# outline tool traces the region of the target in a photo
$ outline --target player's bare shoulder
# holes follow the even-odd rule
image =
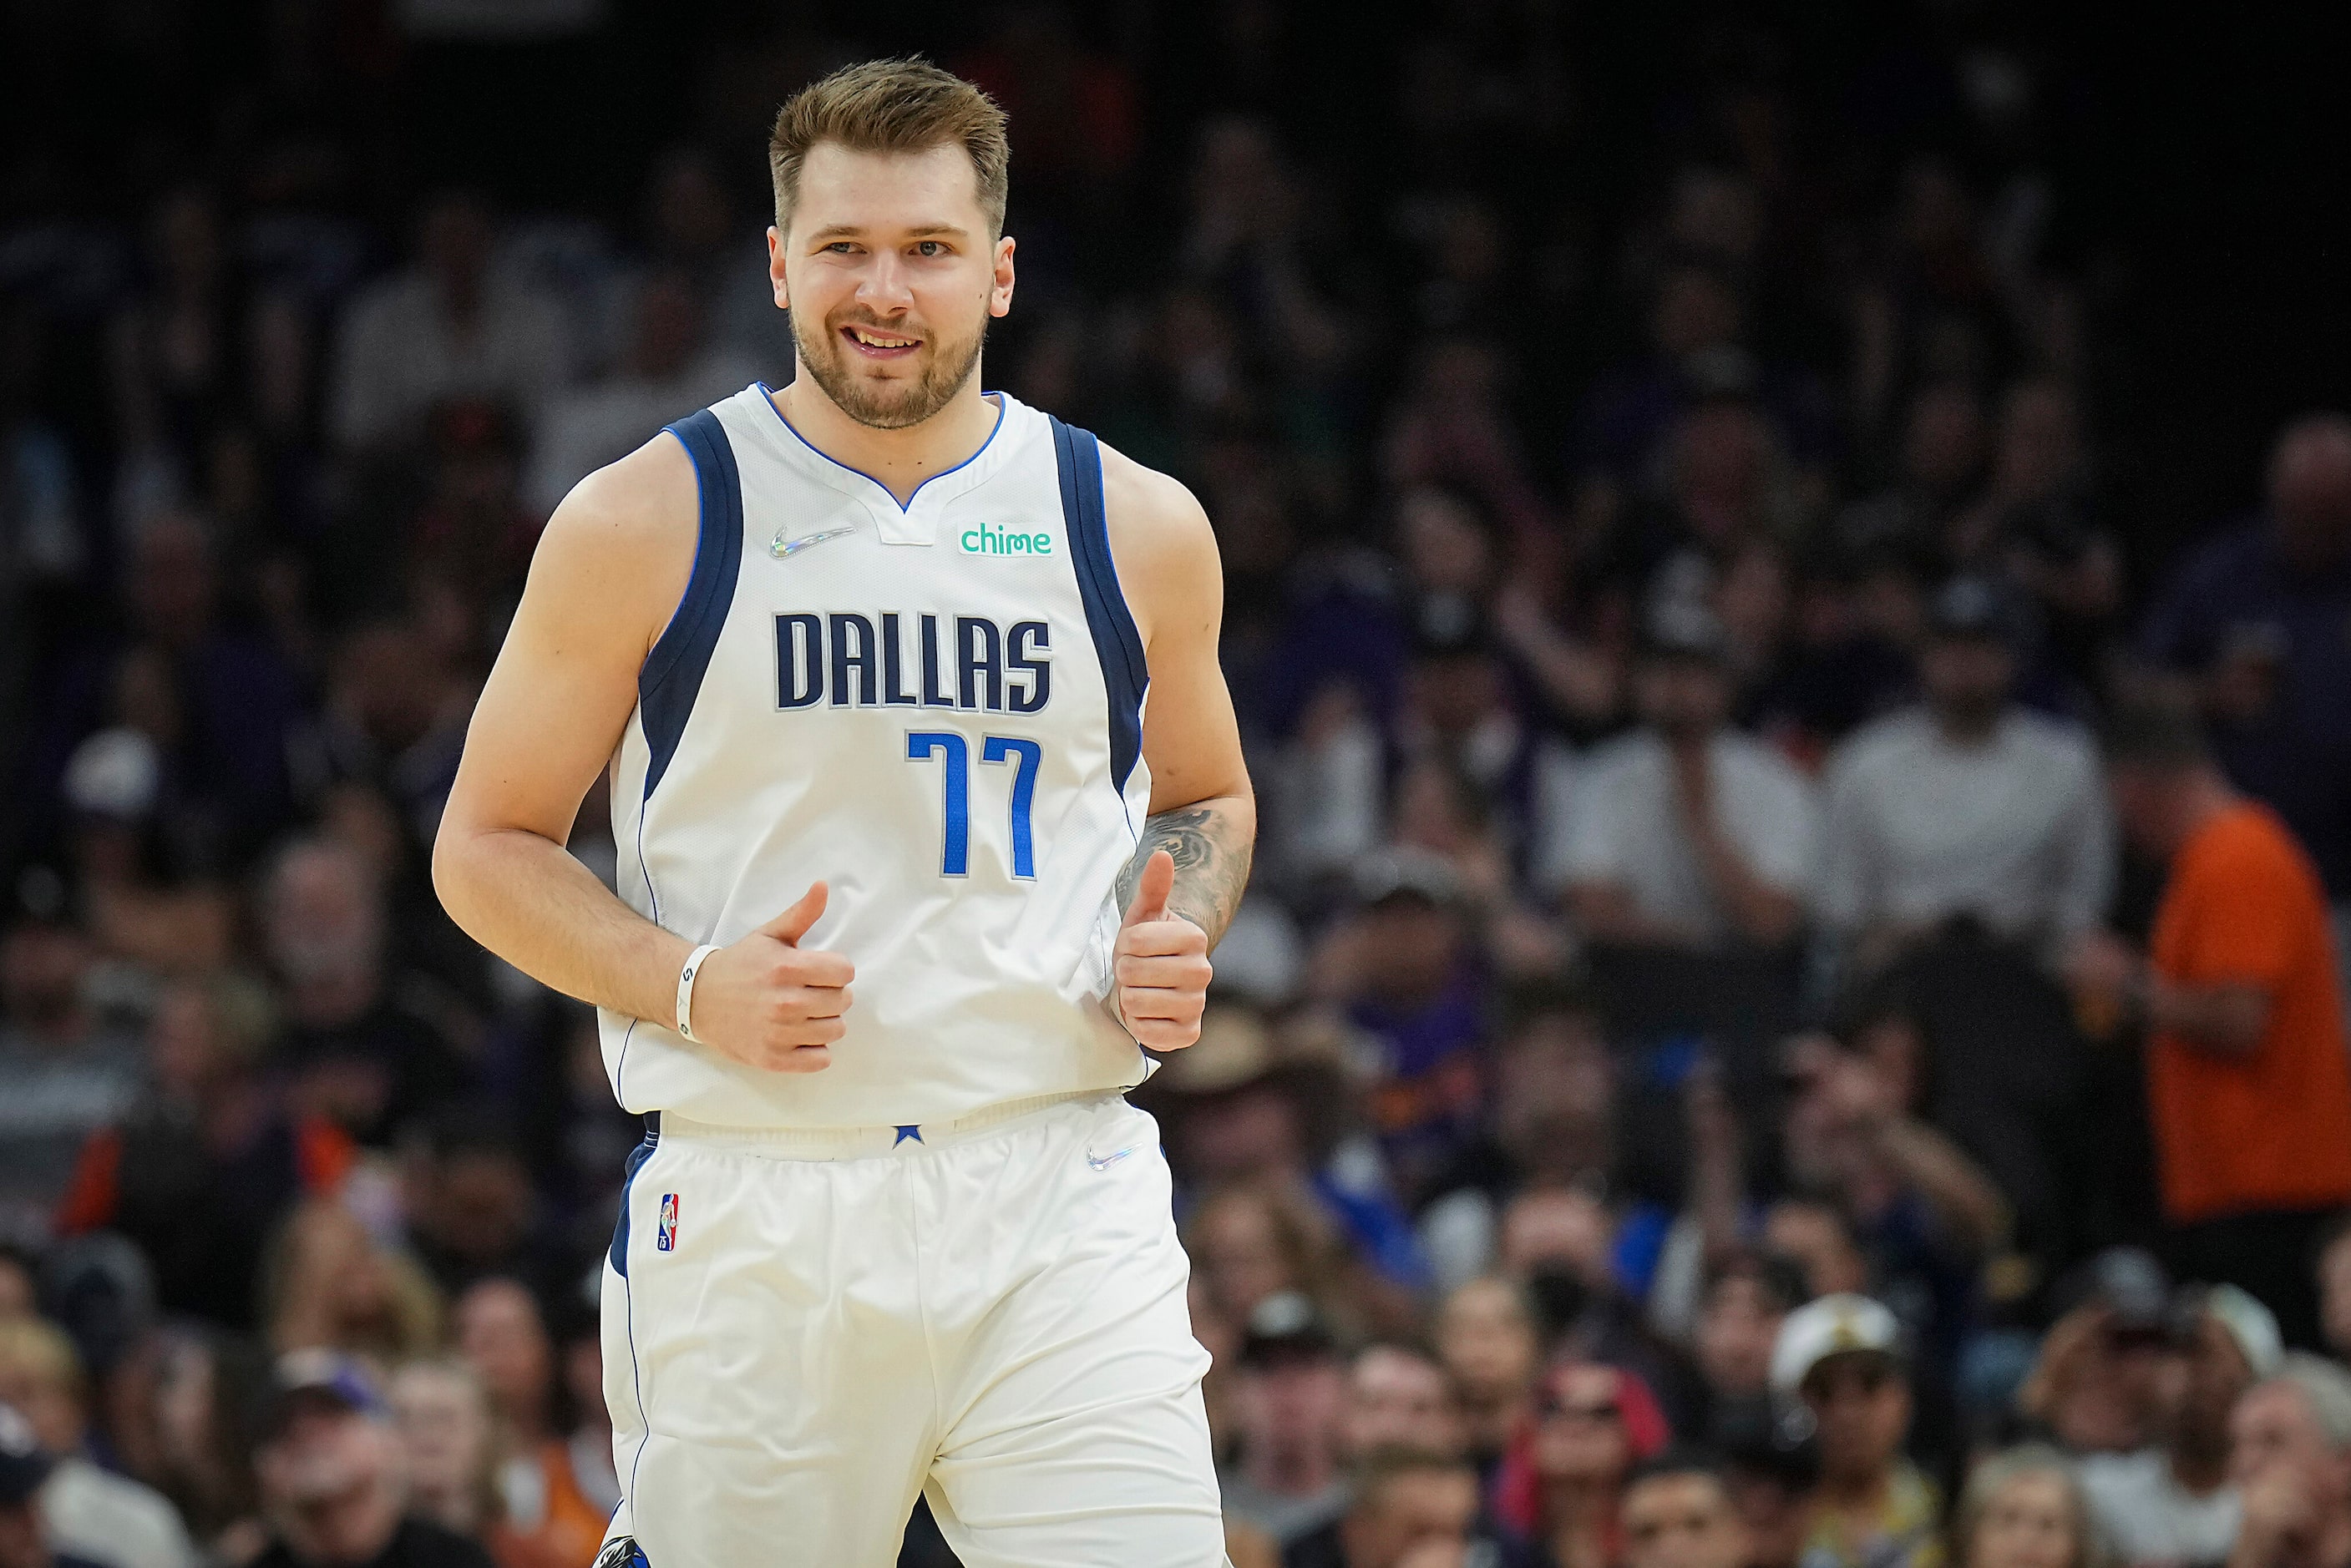
[[[1213,629],[1221,615],[1221,569],[1215,535],[1204,508],[1189,489],[1175,477],[1144,466],[1103,443],[1101,448],[1107,528],[1122,588],[1147,648],[1157,630],[1182,627]]]
[[[651,648],[684,592],[692,570],[698,531],[698,489],[693,462],[679,441],[665,432],[580,481],[552,513],[534,554],[526,606],[533,599],[566,618],[588,613],[611,628],[643,628],[643,650]]]

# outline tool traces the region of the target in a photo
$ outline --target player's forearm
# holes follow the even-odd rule
[[[1166,849],[1175,861],[1175,881],[1168,910],[1202,927],[1213,946],[1230,923],[1249,880],[1257,816],[1253,798],[1246,794],[1211,797],[1150,815],[1139,844],[1120,878],[1119,899],[1122,908],[1131,902],[1143,865],[1156,850]]]
[[[445,823],[433,858],[435,888],[453,919],[484,947],[558,992],[636,1017],[667,1022],[674,1014],[676,978],[692,945],[630,910],[564,847],[536,833],[517,829],[466,829]]]

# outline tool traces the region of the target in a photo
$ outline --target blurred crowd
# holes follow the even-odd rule
[[[2146,552],[2116,470],[2095,245],[2054,168],[2064,64],[1949,6],[1823,84],[1770,26],[1708,22],[1635,111],[1546,0],[1456,0],[1382,37],[1336,37],[1270,0],[1206,8],[1011,6],[932,46],[1011,111],[1020,289],[985,375],[1191,484],[1217,528],[1228,586],[1225,655],[1261,800],[1257,878],[1223,949],[1205,1036],[1141,1088],[1174,1167],[1237,1568],[2347,1568],[2351,1545],[2351,1096],[2341,974],[2351,911],[2351,420],[2316,410],[2282,427],[2252,508],[2170,558]],[[764,278],[762,120],[799,82],[900,38],[716,32],[623,202],[525,200],[416,177],[395,113],[480,26],[553,29],[549,70],[608,7],[440,5],[257,8],[238,91],[95,169],[26,140],[0,175],[0,1568],[386,1563],[586,1568],[615,1499],[592,1289],[636,1125],[611,1103],[590,1015],[475,948],[438,909],[426,859],[470,710],[547,514],[578,479],[689,410],[792,367]],[[100,54],[199,101],[213,65],[158,7],[111,6]],[[571,848],[608,876],[614,856],[601,788],[584,804]],[[918,1515],[907,1568],[948,1560]]]

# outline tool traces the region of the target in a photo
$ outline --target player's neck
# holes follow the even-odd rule
[[[961,464],[978,452],[995,431],[1000,408],[984,396],[977,366],[972,375],[944,408],[918,424],[896,429],[875,428],[851,418],[809,377],[802,375],[771,396],[783,417],[801,437],[824,456],[875,479],[904,506],[924,480]]]

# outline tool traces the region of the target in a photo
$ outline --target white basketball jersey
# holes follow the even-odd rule
[[[694,459],[700,489],[700,539],[687,592],[640,673],[640,699],[611,766],[619,894],[633,909],[692,942],[733,943],[826,880],[831,900],[803,945],[840,951],[855,964],[854,1000],[826,1070],[777,1074],[735,1064],[657,1022],[601,1013],[605,1064],[622,1105],[730,1126],[835,1127],[930,1123],[1028,1096],[1134,1085],[1147,1073],[1147,1059],[1102,1007],[1120,916],[1114,882],[1135,851],[1150,789],[1138,742],[1146,676],[1143,650],[1110,558],[1094,438],[998,393],[995,431],[972,458],[925,481],[903,508],[881,483],[820,453],[787,424],[760,384],[669,427]]]

